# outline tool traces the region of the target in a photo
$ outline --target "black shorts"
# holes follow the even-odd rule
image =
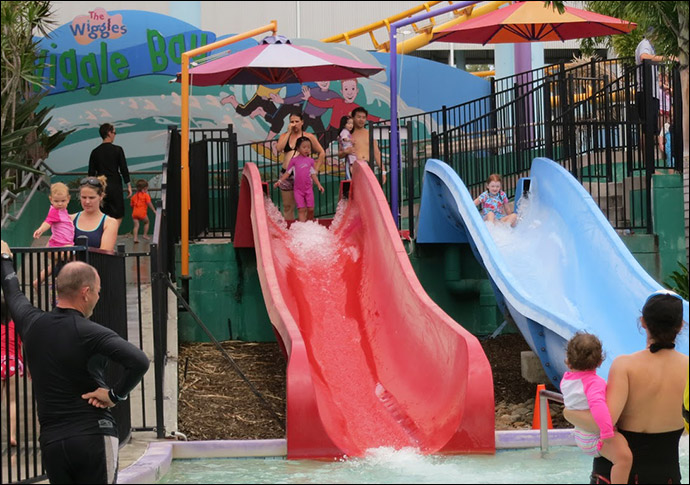
[[[111,217],[117,219],[122,219],[124,216],[125,210],[123,194],[123,188],[121,184],[113,183],[112,185],[108,183],[103,201],[102,212]]]
[[[658,121],[659,117],[659,111],[660,103],[658,98],[653,97],[651,103],[651,113],[647,117],[645,99],[645,93],[642,91],[636,93],[636,102],[638,115],[640,123],[651,123],[653,135],[658,135],[659,131],[659,125]]]
[[[116,483],[118,460],[118,437],[103,435],[83,435],[56,441],[41,446],[42,460],[50,483],[66,483],[105,484]]]

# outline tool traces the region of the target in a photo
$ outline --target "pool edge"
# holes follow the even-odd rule
[[[156,441],[149,444],[144,454],[135,462],[118,473],[118,484],[154,483],[168,472],[173,459],[208,458],[271,457],[287,456],[287,443],[285,439],[274,439],[272,440],[225,440],[203,441]],[[495,432],[496,449],[514,449],[539,447],[540,441],[539,430],[508,430]],[[548,431],[549,446],[575,445],[572,435],[572,429],[553,429]]]

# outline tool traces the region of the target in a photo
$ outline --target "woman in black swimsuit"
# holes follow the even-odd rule
[[[277,151],[283,153],[281,174],[284,173],[292,157],[296,155],[297,151],[295,146],[297,139],[303,136],[310,139],[314,153],[318,155],[316,158],[317,164],[315,168],[318,172],[323,164],[325,159],[325,152],[324,150],[314,135],[303,131],[303,117],[301,113],[292,113],[290,118],[288,131],[280,136],[276,146]],[[294,179],[292,175],[278,186],[281,190],[283,214],[284,218],[287,222],[294,221],[295,217],[294,213],[295,205],[294,192],[293,194]]]
[[[681,477],[679,462],[679,440],[683,430],[683,420],[680,407],[687,378],[688,356],[675,349],[675,341],[683,326],[683,309],[681,296],[666,290],[661,290],[650,295],[643,306],[639,325],[647,334],[647,348],[637,352],[616,357],[609,371],[606,398],[613,422],[617,425],[618,430],[627,440],[633,456],[633,464],[628,483],[680,483]],[[601,457],[594,459],[591,483],[609,483],[611,463]],[[587,429],[587,421],[583,421],[581,414],[589,411],[564,410],[564,417],[573,424]]]

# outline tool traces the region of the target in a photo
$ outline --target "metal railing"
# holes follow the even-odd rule
[[[19,219],[24,211],[27,205],[37,190],[43,185],[47,184],[45,177],[41,174],[25,171],[21,178],[20,190],[15,192],[5,189],[2,193],[1,198],[2,216],[1,227],[5,227],[5,224],[10,221],[15,221]],[[29,194],[23,200],[21,206],[13,215],[10,210],[10,205],[20,198],[25,190],[30,190]],[[43,159],[38,159],[32,168],[39,169],[43,164]]]
[[[679,71],[676,66],[654,65],[647,60],[640,66],[631,65],[628,60],[593,61],[573,66],[552,66],[494,81],[491,94],[456,106],[400,118],[400,125],[408,135],[402,137],[400,155],[401,189],[401,196],[400,223],[409,227],[414,228],[413,209],[420,200],[420,185],[425,159],[431,157],[442,159],[454,168],[475,197],[484,190],[486,177],[492,173],[502,173],[505,192],[512,197],[518,179],[527,175],[533,157],[548,156],[568,169],[588,190],[616,229],[652,232],[650,178],[659,169],[682,171],[682,106]],[[644,122],[638,115],[638,107],[644,105],[646,113],[658,113],[663,119]],[[390,151],[384,135],[379,142],[385,160]],[[655,96],[662,92],[656,80],[664,82],[668,87],[656,106]],[[382,131],[389,122],[372,123],[373,131]],[[406,184],[408,171],[412,171],[412,182]]]
[[[552,391],[541,389],[539,392],[539,404],[538,402],[540,413],[540,447],[542,456],[549,451],[548,436],[548,428],[547,421],[549,414],[548,401],[552,401],[563,404],[563,395]]]
[[[492,81],[491,94],[459,105],[404,117],[399,120],[402,131],[399,167],[400,205],[397,220],[399,227],[408,229],[413,238],[421,193],[424,163],[431,157],[442,159],[454,168],[475,197],[485,189],[485,181],[490,173],[502,173],[505,192],[512,198],[519,178],[528,175],[532,159],[539,156],[551,158],[569,170],[589,191],[616,230],[653,232],[651,213],[651,177],[657,170],[672,169],[682,172],[682,104],[678,66],[654,65],[648,61],[637,67],[628,59],[594,60],[578,64],[550,66]],[[190,232],[198,237],[233,237],[241,169],[246,162],[255,162],[268,186],[268,197],[282,210],[280,190],[272,186],[281,174],[281,155],[275,151],[276,139],[239,144],[231,125],[223,129],[192,130],[190,165],[192,189],[190,220],[194,222]],[[324,194],[315,192],[315,217],[331,217],[336,212],[340,182],[344,177],[344,161],[337,158],[336,131],[332,129],[315,133],[325,150],[326,160],[319,177],[326,190]],[[370,123],[370,148],[378,144],[384,168],[390,173],[389,121]],[[661,119],[641,120],[637,112],[643,105],[646,112],[656,114],[657,110]],[[390,198],[390,182],[382,185],[385,193]],[[657,81],[668,86],[663,92]],[[180,184],[169,179],[169,187]]]

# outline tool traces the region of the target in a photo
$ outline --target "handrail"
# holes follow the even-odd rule
[[[360,28],[355,29],[320,40],[325,43],[335,43],[344,41],[350,46],[350,39],[366,34],[370,34],[376,29],[385,27],[389,29],[391,23],[405,18],[420,12],[423,10],[429,11],[429,8],[436,5],[442,1],[432,1],[430,2],[426,2],[418,6],[404,11],[398,14],[394,15]],[[376,48],[379,48],[375,43],[375,39],[371,38],[374,43]],[[452,2],[447,3],[452,4]]]
[[[54,175],[60,176],[83,175],[88,175],[88,172],[79,171],[69,172],[58,172],[53,169],[44,161],[40,161],[39,165],[43,166]],[[130,176],[131,174],[152,175],[158,175],[162,173],[162,170],[139,170],[135,171],[130,171]]]
[[[385,27],[390,33],[391,24],[403,20],[424,11],[431,15],[427,18],[430,23],[423,27],[417,27],[416,23],[412,23],[413,29],[417,35],[409,39],[399,42],[396,49],[398,54],[406,54],[414,51],[430,43],[434,34],[466,21],[488,13],[497,9],[508,1],[492,1],[476,8],[459,6],[451,10],[455,18],[436,26],[434,15],[442,15],[448,13],[448,6],[437,13],[431,12],[430,7],[442,2],[428,2],[421,5],[360,28],[351,30],[344,33],[320,40],[326,43],[346,42],[350,46],[350,39],[363,35],[369,34],[374,48],[379,52],[390,52],[390,41],[378,43],[374,35],[374,31]],[[454,3],[448,1],[450,7]]]
[[[540,447],[542,456],[548,452],[548,434],[547,417],[549,412],[548,409],[548,402],[549,400],[563,404],[563,395],[559,393],[542,389],[539,392],[540,427]]]
[[[0,224],[0,227],[5,225],[8,220],[15,221],[19,219],[34,194],[42,184],[46,183],[44,175],[31,172],[27,172],[22,179],[21,188],[27,187],[31,181],[35,178],[30,194],[24,201],[16,215],[10,214],[8,208],[10,203],[9,199],[16,200],[19,194],[6,189],[2,194],[1,203],[4,215]],[[36,169],[44,162],[41,158],[34,163],[33,168]]]

